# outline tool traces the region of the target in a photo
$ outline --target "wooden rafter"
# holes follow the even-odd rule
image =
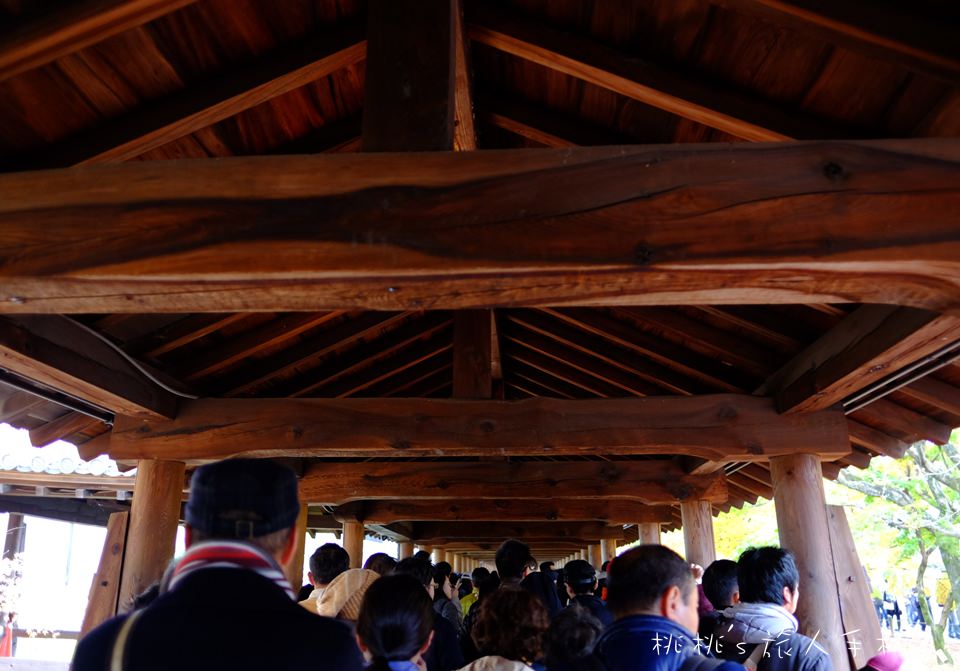
[[[39,67],[54,60],[191,4],[197,0],[83,0],[70,3],[60,11],[48,14],[19,27],[0,41],[0,81],[4,80],[31,69]]]
[[[159,421],[118,417],[111,436],[109,454],[116,459],[153,458],[192,460],[218,458],[236,454],[263,456],[389,457],[639,454],[683,454],[717,460],[746,461],[767,460],[771,455],[813,452],[829,457],[849,452],[845,419],[839,411],[785,415],[776,413],[769,399],[740,395],[714,395],[694,397],[659,397],[571,401],[538,399],[516,402],[473,400],[385,399],[205,399],[183,403],[175,420]]]
[[[482,307],[523,304],[689,304],[859,301],[904,304],[940,311],[960,311],[959,141],[939,139],[853,143],[793,143],[788,145],[682,146],[437,153],[416,157],[397,154],[262,158],[114,166],[0,176],[0,310],[9,312],[310,310],[361,307],[381,309]]]
[[[468,11],[471,38],[475,41],[602,87],[638,101],[747,140],[760,141],[779,141],[789,139],[823,139],[851,135],[774,105],[708,82],[696,80],[678,71],[670,71],[655,64],[626,56],[588,39],[554,30],[539,23],[505,14],[486,4],[477,4]]]
[[[168,98],[149,104],[125,117],[109,121],[104,128],[84,133],[54,146],[29,161],[31,167],[65,167],[73,165],[122,162],[200,130],[363,60],[366,53],[366,44],[361,26],[347,26],[330,34],[314,35],[302,43],[283,49],[252,64],[239,67],[212,80],[173,94]]]
[[[560,540],[570,538],[581,539],[624,538],[624,530],[622,525],[613,526],[600,522],[519,522],[511,520],[502,520],[497,522],[471,521],[445,522],[414,522],[413,527],[413,539],[459,539],[476,540],[485,538],[501,540],[507,538],[527,539]]]

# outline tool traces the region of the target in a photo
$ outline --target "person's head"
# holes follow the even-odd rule
[[[561,611],[552,621],[546,639],[546,659],[548,668],[565,668],[580,671],[602,671],[601,663],[592,655],[603,630],[603,624],[586,609],[577,604]]]
[[[308,578],[315,587],[323,587],[329,584],[335,578],[350,568],[350,557],[346,550],[336,543],[326,543],[315,550],[309,560]]]
[[[427,592],[431,600],[434,598],[435,591],[435,587],[433,579],[433,568],[429,561],[425,561],[415,556],[414,557],[403,559],[397,565],[394,570],[394,575],[409,575],[415,578],[423,587]]]
[[[432,642],[433,614],[432,602],[419,581],[411,575],[401,574],[381,577],[367,589],[361,605],[356,628],[358,643],[362,652],[372,663],[370,670],[387,671],[389,662],[417,660]]]
[[[474,589],[473,583],[471,578],[466,576],[461,578],[460,582],[460,586],[458,592],[458,598],[461,599],[468,595],[472,593]]]
[[[526,590],[504,587],[480,601],[480,611],[471,634],[479,651],[484,655],[498,655],[510,660],[520,661],[530,664],[542,656],[544,637],[550,623],[548,611],[539,598]]]
[[[480,582],[491,576],[490,572],[486,567],[480,566],[473,569],[471,573],[471,578],[475,586],[479,587]]]
[[[617,619],[638,614],[655,615],[667,618],[684,627],[691,633],[697,632],[699,622],[698,607],[698,591],[688,563],[675,552],[661,545],[645,545],[634,548],[619,556],[610,564],[607,576],[607,604]]]
[[[452,566],[448,562],[442,561],[433,566],[433,579],[435,586],[435,590],[436,598],[446,597],[448,599],[452,599],[452,584],[451,580],[452,572]]]
[[[397,565],[397,561],[385,553],[374,553],[368,558],[363,567],[365,569],[371,570],[382,576],[389,575]]]
[[[532,559],[529,546],[515,539],[507,539],[498,549],[495,556],[495,562],[501,581],[506,583],[519,581],[529,573],[529,563]]]
[[[731,560],[722,559],[712,562],[703,573],[702,584],[705,596],[716,609],[721,609],[737,604],[740,599],[737,577],[738,563]]]
[[[226,540],[241,541],[255,546],[270,555],[284,568],[291,562],[296,546],[294,530],[300,509],[297,493],[296,476],[291,469],[274,461],[263,459],[230,459],[200,466],[192,475],[189,498],[186,507],[186,547],[208,540]]]
[[[418,550],[412,557],[428,563],[432,563],[432,558],[431,553],[425,550]]]
[[[796,611],[799,589],[799,574],[793,554],[787,550],[772,546],[750,548],[741,555],[738,561],[737,577],[741,601],[751,603],[768,603],[782,606],[792,613]]]
[[[571,597],[583,594],[592,594],[597,585],[597,576],[593,566],[587,561],[578,559],[568,562],[564,567],[564,572],[567,592]]]
[[[554,562],[550,561],[546,561],[541,563],[540,562],[539,570],[544,573],[551,574],[555,572],[554,566]]]

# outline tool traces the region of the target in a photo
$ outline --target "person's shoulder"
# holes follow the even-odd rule
[[[93,670],[100,671],[105,668],[113,648],[114,643],[121,627],[127,616],[118,616],[106,621],[95,628],[81,638],[76,647],[71,667],[72,671],[82,671]]]
[[[797,656],[798,663],[796,668],[803,671],[833,671],[833,666],[831,658],[828,652],[814,639],[799,633],[793,633],[791,642]]]

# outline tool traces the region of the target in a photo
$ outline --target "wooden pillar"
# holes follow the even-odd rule
[[[647,545],[650,544],[661,544],[661,531],[659,523],[638,523],[638,538],[641,544]]]
[[[458,554],[454,554],[453,568],[454,572],[459,573],[463,573],[463,558]]]
[[[587,548],[586,548],[579,551],[579,559],[586,561],[590,561],[589,549]]]
[[[400,560],[407,558],[412,557],[414,553],[414,544],[411,542],[402,542],[398,544],[399,558]]]
[[[599,572],[603,562],[602,549],[600,544],[593,544],[588,546],[589,560],[596,570]]]
[[[686,560],[691,563],[695,563],[705,568],[715,561],[716,557],[711,504],[706,501],[683,501],[681,505],[681,511]]]
[[[93,576],[86,609],[80,632],[81,636],[117,614],[118,599],[123,559],[128,528],[129,512],[115,512],[109,516],[105,540],[97,573]]]
[[[365,529],[362,523],[358,522],[343,522],[343,546],[350,557],[350,568],[361,568],[363,563],[363,543],[365,535]]]
[[[23,551],[25,539],[25,528],[24,516],[19,513],[10,513],[8,519],[3,552],[3,559],[13,559],[15,555]]]
[[[609,561],[615,558],[617,554],[617,543],[616,539],[611,538],[601,540],[601,554],[603,562]]]
[[[301,500],[301,507],[294,532],[296,536],[297,545],[290,563],[286,570],[287,577],[294,591],[297,592],[303,584],[305,545],[307,530],[308,508],[307,504]]]
[[[119,610],[125,611],[135,597],[160,580],[174,555],[185,476],[185,466],[183,462],[151,460],[138,461],[136,480],[131,508],[119,598]]]
[[[845,671],[850,668],[843,632],[837,581],[830,540],[820,458],[816,455],[799,454],[770,458],[770,467],[781,546],[792,551],[796,557],[800,578],[798,609],[796,615],[799,621],[801,633],[812,637],[817,633],[817,640],[829,653],[836,671]]]

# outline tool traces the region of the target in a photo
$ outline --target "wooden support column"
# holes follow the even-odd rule
[[[24,516],[19,513],[11,513],[9,514],[2,556],[5,559],[13,559],[15,555],[23,552],[25,537],[25,529]]]
[[[410,542],[402,542],[398,544],[399,559],[404,559],[412,557],[414,553],[414,543]]]
[[[119,599],[119,611],[125,610],[134,598],[160,579],[173,558],[185,479],[185,464],[181,462],[144,459],[138,462],[137,472],[124,557]]]
[[[119,589],[123,568],[123,560],[128,529],[129,513],[125,511],[111,514],[108,521],[106,536],[97,573],[93,576],[86,609],[80,632],[81,636],[117,614]]]
[[[715,561],[716,555],[713,527],[711,504],[706,501],[697,500],[681,502],[681,512],[684,537],[685,552],[687,561],[698,564],[705,568]]]
[[[609,561],[615,558],[617,554],[617,539],[613,538],[608,538],[601,541],[602,555],[602,559],[604,562]]]
[[[342,543],[344,548],[350,556],[350,568],[361,568],[363,563],[363,543],[365,535],[365,529],[363,524],[359,522],[344,522]]]
[[[659,523],[638,523],[638,538],[641,544],[661,544],[661,531]]]
[[[294,532],[297,540],[297,545],[290,563],[286,570],[287,578],[295,592],[299,590],[303,583],[305,546],[307,530],[308,508],[307,504],[301,500],[301,507]]]
[[[796,615],[799,621],[801,633],[812,637],[817,633],[817,641],[830,653],[836,671],[845,671],[850,668],[843,632],[837,581],[831,546],[820,459],[816,456],[800,454],[773,458],[769,461],[781,546],[794,552],[800,574],[800,596]]]
[[[602,549],[600,544],[592,544],[588,546],[589,559],[588,559],[597,571],[599,571],[603,562]]]
[[[587,549],[583,549],[579,551],[578,558],[585,561],[590,561],[589,551],[588,547]]]

